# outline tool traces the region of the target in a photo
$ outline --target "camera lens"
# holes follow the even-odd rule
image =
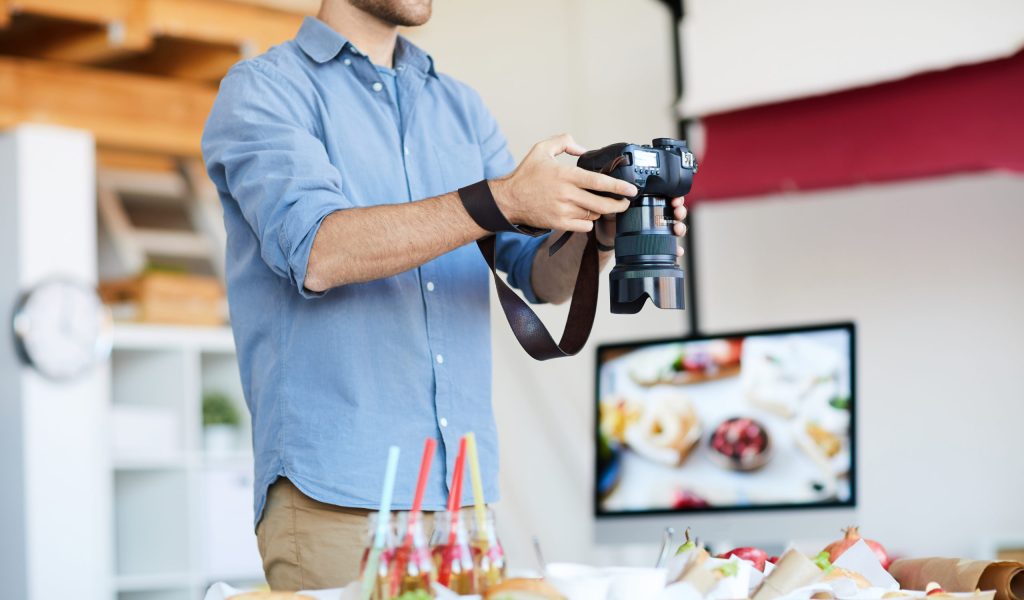
[[[610,274],[611,313],[630,314],[639,312],[647,298],[661,309],[684,309],[684,274],[677,262],[677,249],[679,238],[673,234],[671,210],[663,196],[642,196],[632,202],[630,208],[617,216],[617,230],[615,247],[616,265]]]

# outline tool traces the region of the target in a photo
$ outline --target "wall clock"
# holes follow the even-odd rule
[[[94,289],[78,282],[62,278],[52,278],[39,283],[21,296],[16,305],[12,324],[15,344],[22,360],[47,378],[57,381],[67,381],[82,375],[109,358],[112,344],[112,316]]]

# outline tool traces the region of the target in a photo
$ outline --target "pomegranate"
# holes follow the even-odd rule
[[[709,507],[709,503],[701,497],[689,491],[680,489],[674,492],[672,502],[672,508],[676,510],[700,509]]]
[[[892,561],[890,559],[886,550],[879,542],[861,537],[857,526],[852,526],[844,530],[844,538],[828,545],[824,550],[829,553],[829,558],[831,562],[835,562],[837,558],[858,541],[862,539],[876,555],[883,568],[888,569]]]
[[[757,570],[764,572],[765,564],[768,559],[768,554],[764,551],[758,548],[750,547],[740,547],[718,555],[716,558],[727,559],[734,556],[752,563]]]

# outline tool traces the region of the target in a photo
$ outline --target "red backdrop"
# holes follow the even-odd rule
[[[1010,58],[922,74],[902,80],[825,95],[705,116],[707,149],[690,198],[704,200],[757,195],[789,190],[804,190],[929,176],[949,173],[1001,169],[1024,172],[1024,51]]]

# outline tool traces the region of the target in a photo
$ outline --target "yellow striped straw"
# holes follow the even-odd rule
[[[474,432],[470,432],[465,435],[467,442],[467,451],[471,474],[471,481],[473,490],[475,514],[477,524],[478,538],[483,541],[486,541],[486,532],[485,528],[486,514],[485,503],[476,442]]]

